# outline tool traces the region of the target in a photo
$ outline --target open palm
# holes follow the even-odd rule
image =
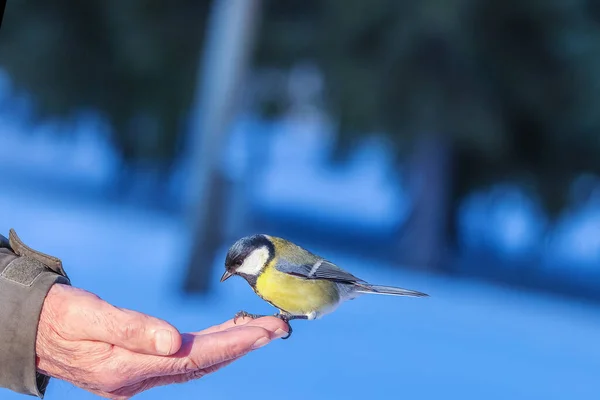
[[[36,347],[38,372],[70,382],[75,385],[100,396],[113,399],[127,399],[141,392],[157,386],[186,382],[216,371],[251,351],[287,334],[287,325],[275,317],[267,317],[254,320],[241,318],[234,324],[233,320],[198,332],[180,334],[168,323],[134,311],[120,309],[109,304],[88,292],[62,285],[55,285],[50,291],[41,314]],[[161,347],[156,340],[169,338],[170,348],[165,352],[156,351]]]

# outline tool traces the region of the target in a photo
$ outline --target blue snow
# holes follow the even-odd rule
[[[190,383],[154,389],[136,397],[145,400],[173,398],[245,399],[362,399],[418,398],[423,399],[593,399],[600,391],[598,375],[600,368],[600,314],[596,306],[484,284],[406,271],[390,264],[373,267],[362,260],[330,252],[325,248],[312,248],[367,280],[417,289],[431,294],[431,298],[411,299],[383,297],[364,297],[343,305],[337,312],[318,321],[298,321],[292,340],[275,342],[214,374]],[[142,311],[170,321],[183,331],[195,331],[226,320],[241,308],[259,312],[271,312],[271,308],[256,298],[242,279],[233,279],[224,284],[217,284],[225,248],[216,260],[207,260],[214,268],[215,285],[212,294],[202,298],[185,298],[178,291],[185,255],[178,249],[188,237],[184,222],[162,215],[108,204],[101,206],[74,200],[69,202],[16,186],[0,192],[0,220],[5,227],[14,227],[28,243],[62,258],[75,285],[91,291],[116,305]],[[92,399],[96,397],[65,382],[52,380],[46,399]],[[6,391],[0,391],[1,398],[10,400],[24,398]]]

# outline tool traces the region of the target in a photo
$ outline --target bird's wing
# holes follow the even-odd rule
[[[361,284],[366,282],[343,270],[334,264],[324,259],[318,259],[314,264],[297,264],[286,262],[278,262],[276,268],[281,272],[301,277],[307,279],[320,279],[333,281],[341,283],[354,284]]]

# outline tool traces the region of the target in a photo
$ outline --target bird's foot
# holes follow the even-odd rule
[[[285,322],[288,326],[288,334],[281,339],[287,339],[292,335],[293,330],[291,326],[290,321],[294,319],[307,319],[307,316],[299,315],[292,315],[284,313],[277,313],[273,315]],[[267,315],[252,314],[242,310],[236,313],[234,317],[234,324],[236,324],[238,319],[247,317],[253,319],[255,319],[267,316]]]
[[[281,338],[284,339],[288,339],[291,335],[293,331],[290,321],[296,319],[307,319],[307,316],[301,315],[292,315],[284,313],[278,313],[274,315],[274,316],[280,319],[285,322],[288,326],[288,333],[289,334],[284,337]]]
[[[266,315],[251,314],[247,312],[242,310],[235,314],[234,319],[234,324],[236,324],[238,319],[247,317],[253,319],[264,317]]]
[[[290,323],[290,316],[286,314],[279,313],[275,313],[274,316],[280,319],[287,324],[288,328],[288,334],[280,339],[284,340],[289,338],[291,335],[293,331],[292,327]]]

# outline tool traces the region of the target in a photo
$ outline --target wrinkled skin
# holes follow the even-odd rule
[[[66,381],[95,394],[109,399],[127,399],[141,392],[157,386],[186,382],[216,371],[253,350],[268,344],[271,340],[287,336],[287,325],[277,318],[269,317],[252,320],[248,318],[239,319],[235,325],[232,320],[199,332],[181,334],[171,325],[166,322],[134,311],[117,308],[86,291],[57,283],[51,289],[44,303],[38,328],[36,347],[38,372]],[[167,334],[156,337],[157,330]]]

